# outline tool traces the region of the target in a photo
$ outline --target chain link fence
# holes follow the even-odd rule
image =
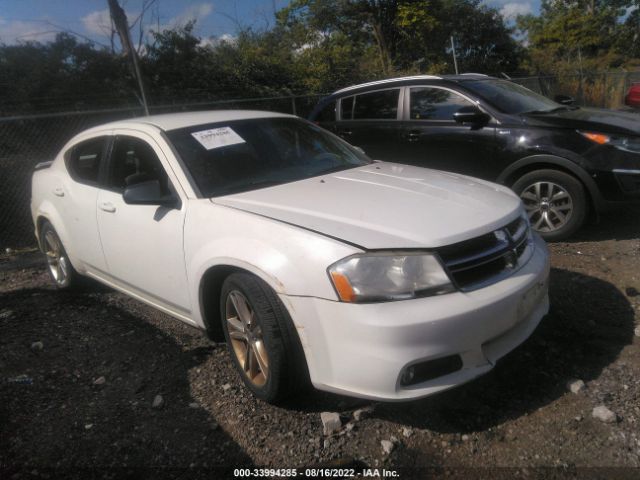
[[[54,113],[0,118],[0,200],[2,207],[0,211],[0,248],[18,248],[34,246],[35,241],[29,207],[30,199],[30,181],[34,166],[41,161],[51,160],[73,135],[87,128],[111,121],[143,115],[141,106],[115,109]],[[551,98],[560,94],[573,96],[579,105],[617,109],[624,108],[624,96],[633,82],[640,82],[640,72],[610,72],[516,78],[511,80]],[[276,111],[307,117],[315,105],[324,95],[303,95],[248,99],[238,99],[212,102],[168,104],[150,107],[151,113],[162,113],[214,109],[252,109]]]
[[[139,107],[104,110],[54,113],[39,115],[17,116],[0,118],[0,206],[0,247],[3,251],[7,248],[20,248],[36,246],[34,229],[30,214],[31,175],[36,164],[43,161],[51,160],[72,136],[88,128],[111,121],[135,117],[143,115],[143,109]],[[306,118],[323,95],[305,95],[301,96],[275,97],[252,99],[240,99],[211,102],[180,104],[172,104],[150,107],[151,114],[187,111],[221,109],[250,109],[274,111],[295,114]]]
[[[553,99],[557,95],[567,95],[573,97],[578,105],[614,109],[626,109],[624,98],[631,85],[636,82],[640,82],[640,71],[634,72],[587,72],[568,75],[535,76],[531,77],[514,78],[512,81]]]

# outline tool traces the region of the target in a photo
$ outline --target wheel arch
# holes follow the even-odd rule
[[[198,288],[198,303],[203,324],[207,334],[210,339],[218,342],[224,342],[224,335],[222,329],[220,314],[220,297],[223,283],[228,276],[234,273],[244,273],[255,276],[264,282],[278,294],[280,289],[277,281],[257,269],[242,265],[227,262],[209,266],[200,277]]]
[[[603,201],[601,195],[595,182],[584,169],[572,161],[562,157],[546,154],[540,154],[523,158],[513,163],[502,172],[496,182],[510,187],[517,179],[526,174],[536,170],[549,169],[554,169],[571,175],[581,182],[585,188],[590,204],[596,212],[602,209],[601,205]]]
[[[233,265],[220,264],[209,267],[202,275],[199,282],[198,295],[199,306],[202,320],[208,337],[212,340],[218,342],[224,342],[224,336],[221,323],[220,312],[220,297],[223,283],[226,278],[233,273],[245,272],[246,273],[254,273]]]
[[[63,222],[58,213],[52,206],[45,203],[37,213],[35,217],[36,236],[39,248],[42,250],[41,237],[42,226],[46,222],[50,223],[60,239],[70,261],[75,268],[78,263],[72,243],[70,241],[69,234],[65,227]]]
[[[36,237],[38,244],[39,247],[42,251],[43,247],[41,240],[41,234],[42,228],[45,222],[49,222],[50,224],[50,220],[44,215],[40,214],[41,215],[38,215],[35,222],[36,232]]]

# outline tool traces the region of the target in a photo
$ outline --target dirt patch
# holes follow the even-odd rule
[[[635,333],[640,317],[640,221],[637,212],[622,212],[587,228],[576,241],[551,245],[552,258],[551,291],[552,310],[527,342],[499,362],[491,373],[460,388],[419,401],[397,404],[374,403],[317,392],[293,399],[286,406],[274,407],[255,400],[242,385],[223,345],[213,345],[200,332],[119,293],[96,285],[74,294],[53,290],[41,262],[31,257],[4,257],[0,263],[0,477],[7,478],[64,472],[135,472],[140,476],[200,475],[209,479],[233,475],[233,466],[287,468],[311,465],[344,465],[399,469],[403,479],[430,473],[446,477],[542,478],[634,478],[640,471],[640,339]],[[320,416],[321,411],[339,412],[344,427],[334,436],[324,437]],[[615,421],[607,423],[592,417],[593,408],[602,404],[615,413]],[[577,394],[569,391],[567,384],[577,378],[586,384]],[[153,402],[160,394],[163,406],[154,409]],[[363,414],[355,421],[354,411],[369,407]]]

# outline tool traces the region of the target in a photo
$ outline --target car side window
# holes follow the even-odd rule
[[[71,148],[66,155],[66,164],[72,178],[80,183],[97,184],[99,177],[101,163],[103,159],[107,144],[106,137],[98,137],[80,143]]]
[[[318,114],[315,120],[320,123],[327,122],[334,122],[336,119],[336,102],[334,101],[326,105]]]
[[[107,180],[107,187],[113,190],[122,191],[128,186],[152,180],[159,180],[163,194],[169,194],[169,180],[165,170],[152,147],[145,141],[135,137],[117,135],[115,140],[111,155]]]
[[[343,120],[397,119],[398,104],[400,89],[396,88],[360,94],[343,99],[341,107]],[[349,116],[349,110],[352,112]]]
[[[453,115],[461,108],[467,106],[473,106],[474,104],[455,92],[439,88],[423,87],[410,88],[410,118],[413,120],[442,120],[453,121]]]

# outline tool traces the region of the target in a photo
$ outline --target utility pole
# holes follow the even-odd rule
[[[459,73],[458,68],[454,39],[453,35],[452,34],[450,38],[451,40],[451,45],[453,58],[455,70],[455,74],[457,75]]]
[[[145,115],[149,116],[149,111],[148,107],[142,78],[141,73],[139,68],[137,52],[133,46],[130,35],[129,26],[125,12],[119,4],[117,0],[108,0],[110,14],[119,37],[125,54],[130,56],[132,62],[134,74],[138,83]]]

